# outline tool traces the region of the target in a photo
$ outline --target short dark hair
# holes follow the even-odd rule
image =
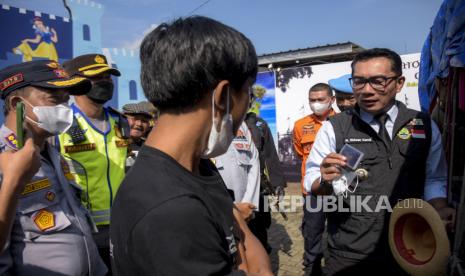
[[[161,110],[169,110],[180,111],[198,104],[207,92],[212,89],[222,80],[229,80],[234,90],[239,90],[249,78],[255,80],[258,67],[255,49],[250,40],[236,30],[212,19],[200,16],[193,16],[186,18],[180,18],[171,23],[163,23],[145,37],[140,48],[141,70],[141,84],[147,99]]]
[[[389,59],[391,62],[391,69],[396,75],[401,76],[402,74],[402,61],[400,56],[395,52],[389,49],[385,48],[373,48],[361,52],[356,55],[351,63],[352,73],[353,76],[355,64],[358,62],[365,61],[370,59],[383,57]]]
[[[331,97],[333,96],[333,92],[331,87],[328,84],[324,83],[317,83],[310,88],[309,93],[319,91],[326,90],[329,96]]]

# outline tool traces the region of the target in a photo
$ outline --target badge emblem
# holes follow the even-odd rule
[[[406,140],[410,139],[411,135],[410,131],[406,128],[405,127],[403,128],[398,132],[397,136],[401,139]]]
[[[55,62],[51,62],[47,64],[46,64],[49,68],[56,69],[59,67],[57,63]]]
[[[411,131],[412,138],[422,139],[426,139],[425,131],[422,129],[420,129],[412,128]]]
[[[359,180],[359,181],[363,181],[367,179],[369,174],[367,170],[363,168],[360,168],[356,170],[355,173],[358,176]]]
[[[58,69],[54,70],[54,72],[58,78],[69,78],[69,76],[65,70],[63,69]]]
[[[104,58],[100,57],[102,56],[97,55],[94,60],[96,63],[101,64],[105,62]]]
[[[55,216],[53,213],[43,209],[36,214],[33,220],[36,225],[41,231],[45,231],[55,226]]]
[[[17,142],[15,134],[11,133],[11,134],[3,138],[5,139],[5,140],[8,144],[8,145],[14,149],[17,149]]]
[[[53,201],[55,198],[55,193],[50,191],[49,190],[46,194],[46,199],[49,201]]]

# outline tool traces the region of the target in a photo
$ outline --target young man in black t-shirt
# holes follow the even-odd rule
[[[123,182],[116,197],[112,210],[111,241],[114,270],[118,275],[240,275],[250,274],[271,275],[270,263],[265,250],[251,233],[243,219],[233,207],[233,202],[221,178],[209,159],[222,154],[226,151],[241,123],[247,110],[250,90],[257,74],[257,57],[253,46],[247,38],[237,31],[209,18],[195,16],[161,25],[147,35],[141,45],[140,54],[142,66],[141,75],[142,84],[146,96],[160,111],[157,127],[152,130],[135,163]]]

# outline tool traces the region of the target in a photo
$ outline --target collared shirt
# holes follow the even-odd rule
[[[426,175],[424,191],[424,200],[427,201],[434,198],[447,198],[447,167],[441,141],[441,134],[435,122],[431,120],[432,134],[431,143],[426,165]],[[311,191],[312,182],[321,177],[320,170],[320,165],[323,159],[329,154],[336,151],[336,141],[334,129],[330,121],[324,122],[317,136],[309,157],[306,164],[306,168],[305,187],[307,191]],[[387,111],[388,117],[385,126],[391,138],[393,137],[393,127],[399,111],[397,105],[393,105],[389,111]],[[374,131],[378,132],[380,126],[374,116],[361,110],[360,115],[361,119],[372,127]]]
[[[228,189],[234,190],[234,202],[240,203],[243,202],[247,202],[254,205],[258,208],[259,204],[260,188],[260,163],[257,149],[254,144],[249,130],[244,121],[240,127],[237,135],[233,140],[226,153],[214,159],[216,166]]]
[[[47,143],[41,155],[41,166],[39,170],[25,187],[19,198],[15,220],[6,246],[0,256],[0,274],[2,275],[14,272],[15,275],[46,275],[50,274],[71,275],[102,275],[106,274],[106,268],[99,255],[91,234],[94,225],[91,221],[91,217],[81,204],[76,195],[80,189],[78,185],[68,180],[64,173],[63,163],[58,152]],[[0,129],[0,151],[16,150],[16,139],[14,133],[4,125]]]

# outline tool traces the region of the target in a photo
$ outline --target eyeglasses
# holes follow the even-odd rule
[[[379,91],[384,91],[386,87],[390,82],[391,80],[395,80],[399,78],[400,76],[387,77],[383,76],[376,76],[368,78],[358,77],[349,78],[350,83],[352,88],[356,90],[359,90],[364,88],[367,82],[368,83],[369,83],[372,88]]]

